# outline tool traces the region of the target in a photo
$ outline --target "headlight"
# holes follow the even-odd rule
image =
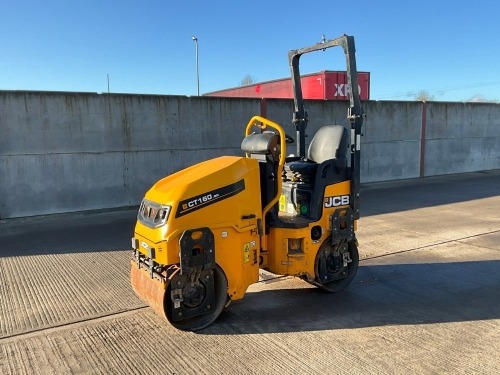
[[[138,214],[137,219],[143,224],[151,228],[157,228],[164,225],[167,221],[172,206],[163,205],[153,202],[144,199],[141,204]]]

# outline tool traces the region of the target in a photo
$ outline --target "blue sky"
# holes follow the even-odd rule
[[[416,92],[427,89],[438,101],[464,101],[478,95],[490,100],[500,100],[500,1],[427,1],[338,1],[292,0],[212,1],[124,0],[119,1],[93,0],[78,1],[68,0],[5,0],[0,3],[0,90],[40,90],[106,92],[109,73],[111,92],[178,95],[196,95],[195,45],[191,37],[197,35],[199,43],[200,93],[238,86],[245,75],[250,74],[260,82],[289,76],[287,51],[320,42],[322,33],[330,40],[344,33],[355,36],[358,70],[371,72],[371,98],[377,100],[412,100]],[[301,60],[302,73],[345,69],[340,48],[304,56]]]

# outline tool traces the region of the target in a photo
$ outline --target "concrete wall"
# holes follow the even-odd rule
[[[212,157],[238,153],[243,132],[241,124],[246,124],[252,114],[259,113],[260,100],[212,99],[164,96],[110,95],[58,93],[2,92],[0,98],[0,218],[14,217],[135,205],[139,204],[146,190],[158,179],[184,167]]]
[[[240,145],[245,125],[252,116],[263,111],[270,119],[282,124],[290,135],[295,136],[295,130],[291,124],[292,100],[270,100],[196,97],[38,92],[0,92],[0,218],[4,218],[137,205],[145,192],[159,178],[200,161],[217,156],[241,154]],[[407,102],[370,102],[363,103],[367,116],[363,130],[362,147],[362,183],[500,168],[500,104],[429,103]],[[310,119],[307,131],[310,140],[320,126],[337,123],[348,126],[346,102],[312,101],[306,103]],[[420,142],[423,129],[425,142]]]
[[[500,168],[500,105],[483,103],[442,103],[434,102],[427,104],[427,117],[425,155],[425,176],[467,172]]]

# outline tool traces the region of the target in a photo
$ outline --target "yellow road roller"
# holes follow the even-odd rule
[[[351,283],[357,271],[359,260],[355,231],[359,217],[360,147],[361,128],[364,116],[359,95],[353,36],[344,35],[338,38],[288,52],[294,93],[293,123],[296,129],[296,138],[287,135],[279,124],[259,116],[253,117],[246,126],[241,148],[245,156],[224,156],[202,162],[161,179],[146,194],[139,208],[132,244],[131,283],[135,293],[177,329],[192,331],[201,330],[214,322],[230,301],[241,299],[250,285],[259,281],[259,270],[263,269],[275,274],[298,277],[328,292],[341,292]],[[347,117],[351,125],[350,130],[340,125],[328,125],[320,128],[312,138],[306,152],[305,139],[308,119],[301,90],[299,59],[305,53],[324,50],[336,46],[342,47],[346,58],[349,101]],[[296,142],[295,156],[287,156],[287,145]]]

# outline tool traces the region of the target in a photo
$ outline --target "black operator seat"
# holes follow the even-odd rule
[[[343,172],[347,166],[347,152],[349,144],[349,133],[347,129],[340,125],[331,125],[322,127],[316,132],[309,146],[306,159],[292,162],[285,164],[285,172],[287,180],[298,181],[305,179],[309,181],[314,181],[319,165],[327,161],[334,161],[335,166],[339,173]]]

